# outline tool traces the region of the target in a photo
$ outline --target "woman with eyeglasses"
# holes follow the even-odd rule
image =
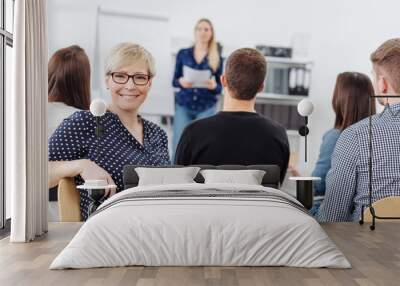
[[[151,54],[141,46],[130,43],[122,43],[113,48],[106,61],[105,81],[111,97],[111,102],[105,115],[99,120],[105,131],[99,140],[95,135],[96,119],[89,111],[76,112],[60,125],[49,140],[49,187],[56,186],[60,179],[67,177],[74,177],[77,184],[82,184],[84,180],[106,180],[109,185],[117,185],[116,189],[106,189],[106,196],[110,196],[115,193],[123,190],[122,172],[125,165],[133,164],[138,165],[169,165],[168,145],[166,133],[157,125],[142,118],[139,114],[140,107],[146,99],[155,75],[155,67],[154,60]],[[88,218],[90,200],[86,191],[81,191],[81,213],[84,220]]]
[[[215,114],[216,110],[217,95],[221,93],[222,89],[220,78],[223,67],[222,60],[211,21],[207,19],[201,19],[196,23],[195,30],[195,41],[194,46],[179,51],[176,57],[176,65],[172,85],[180,90],[175,94],[175,107],[173,143],[173,151],[175,151],[181,135],[184,129],[191,121],[210,116]],[[204,71],[209,71],[211,77],[201,84],[190,82],[185,76],[185,70]]]

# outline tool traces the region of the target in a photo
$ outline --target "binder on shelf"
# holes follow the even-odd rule
[[[287,94],[285,95],[289,94],[289,85],[288,87],[289,82],[287,68],[286,69],[282,69],[281,73],[282,77],[282,94]]]
[[[288,83],[289,87],[288,89],[289,91],[289,95],[300,95],[307,96],[308,94],[310,82],[310,78],[311,74],[309,69],[301,68],[290,68],[289,71],[289,78]]]
[[[290,68],[289,71],[289,85],[288,83],[289,89],[288,87],[289,93],[287,94],[291,95],[295,95],[296,93],[296,69],[294,68]]]
[[[268,92],[278,94],[288,94],[289,90],[288,89],[288,78],[287,69],[285,68],[270,68],[267,76],[266,83],[266,92]]]
[[[311,79],[311,73],[310,69],[306,69],[305,71],[304,78],[304,94],[302,94],[307,96],[309,94],[309,90]]]
[[[265,81],[265,92],[269,93],[273,93],[274,79],[274,75],[273,70],[275,69],[267,67],[267,75]]]
[[[303,95],[304,93],[304,88],[303,84],[304,80],[304,70],[305,69],[299,68],[297,69],[296,70],[296,86],[295,91],[296,89],[296,95]]]

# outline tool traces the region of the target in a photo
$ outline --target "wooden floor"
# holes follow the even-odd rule
[[[48,270],[50,263],[79,229],[81,223],[56,223],[50,224],[49,233],[43,237],[31,243],[25,244],[10,244],[7,238],[0,241],[0,286],[35,285],[66,285],[70,286],[81,285],[138,285],[142,286],[159,285],[175,286],[182,285],[286,285],[378,285],[386,286],[395,285],[400,285],[400,223],[385,222],[377,224],[377,229],[373,232],[369,230],[368,225],[361,226],[353,223],[326,224],[322,226],[343,252],[352,264],[353,268],[348,270],[328,269],[311,269],[280,267],[132,267],[77,270]]]

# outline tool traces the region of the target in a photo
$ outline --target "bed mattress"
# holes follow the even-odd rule
[[[153,266],[279,266],[349,268],[350,264],[313,217],[309,216],[303,206],[293,198],[279,190],[260,186],[231,184],[194,184],[184,184],[137,187],[129,189],[115,195],[103,203],[81,228],[72,240],[51,264],[50,269],[109,267],[136,265]]]

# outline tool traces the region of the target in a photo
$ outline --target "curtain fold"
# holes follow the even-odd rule
[[[47,165],[48,158],[47,141],[47,63],[48,57],[46,15],[46,0],[21,0],[15,2],[15,27],[14,50],[13,93],[10,98],[5,98],[10,102],[6,120],[9,127],[5,133],[9,136],[6,161],[9,169],[6,186],[11,189],[11,233],[10,242],[28,242],[47,231],[48,178]]]

